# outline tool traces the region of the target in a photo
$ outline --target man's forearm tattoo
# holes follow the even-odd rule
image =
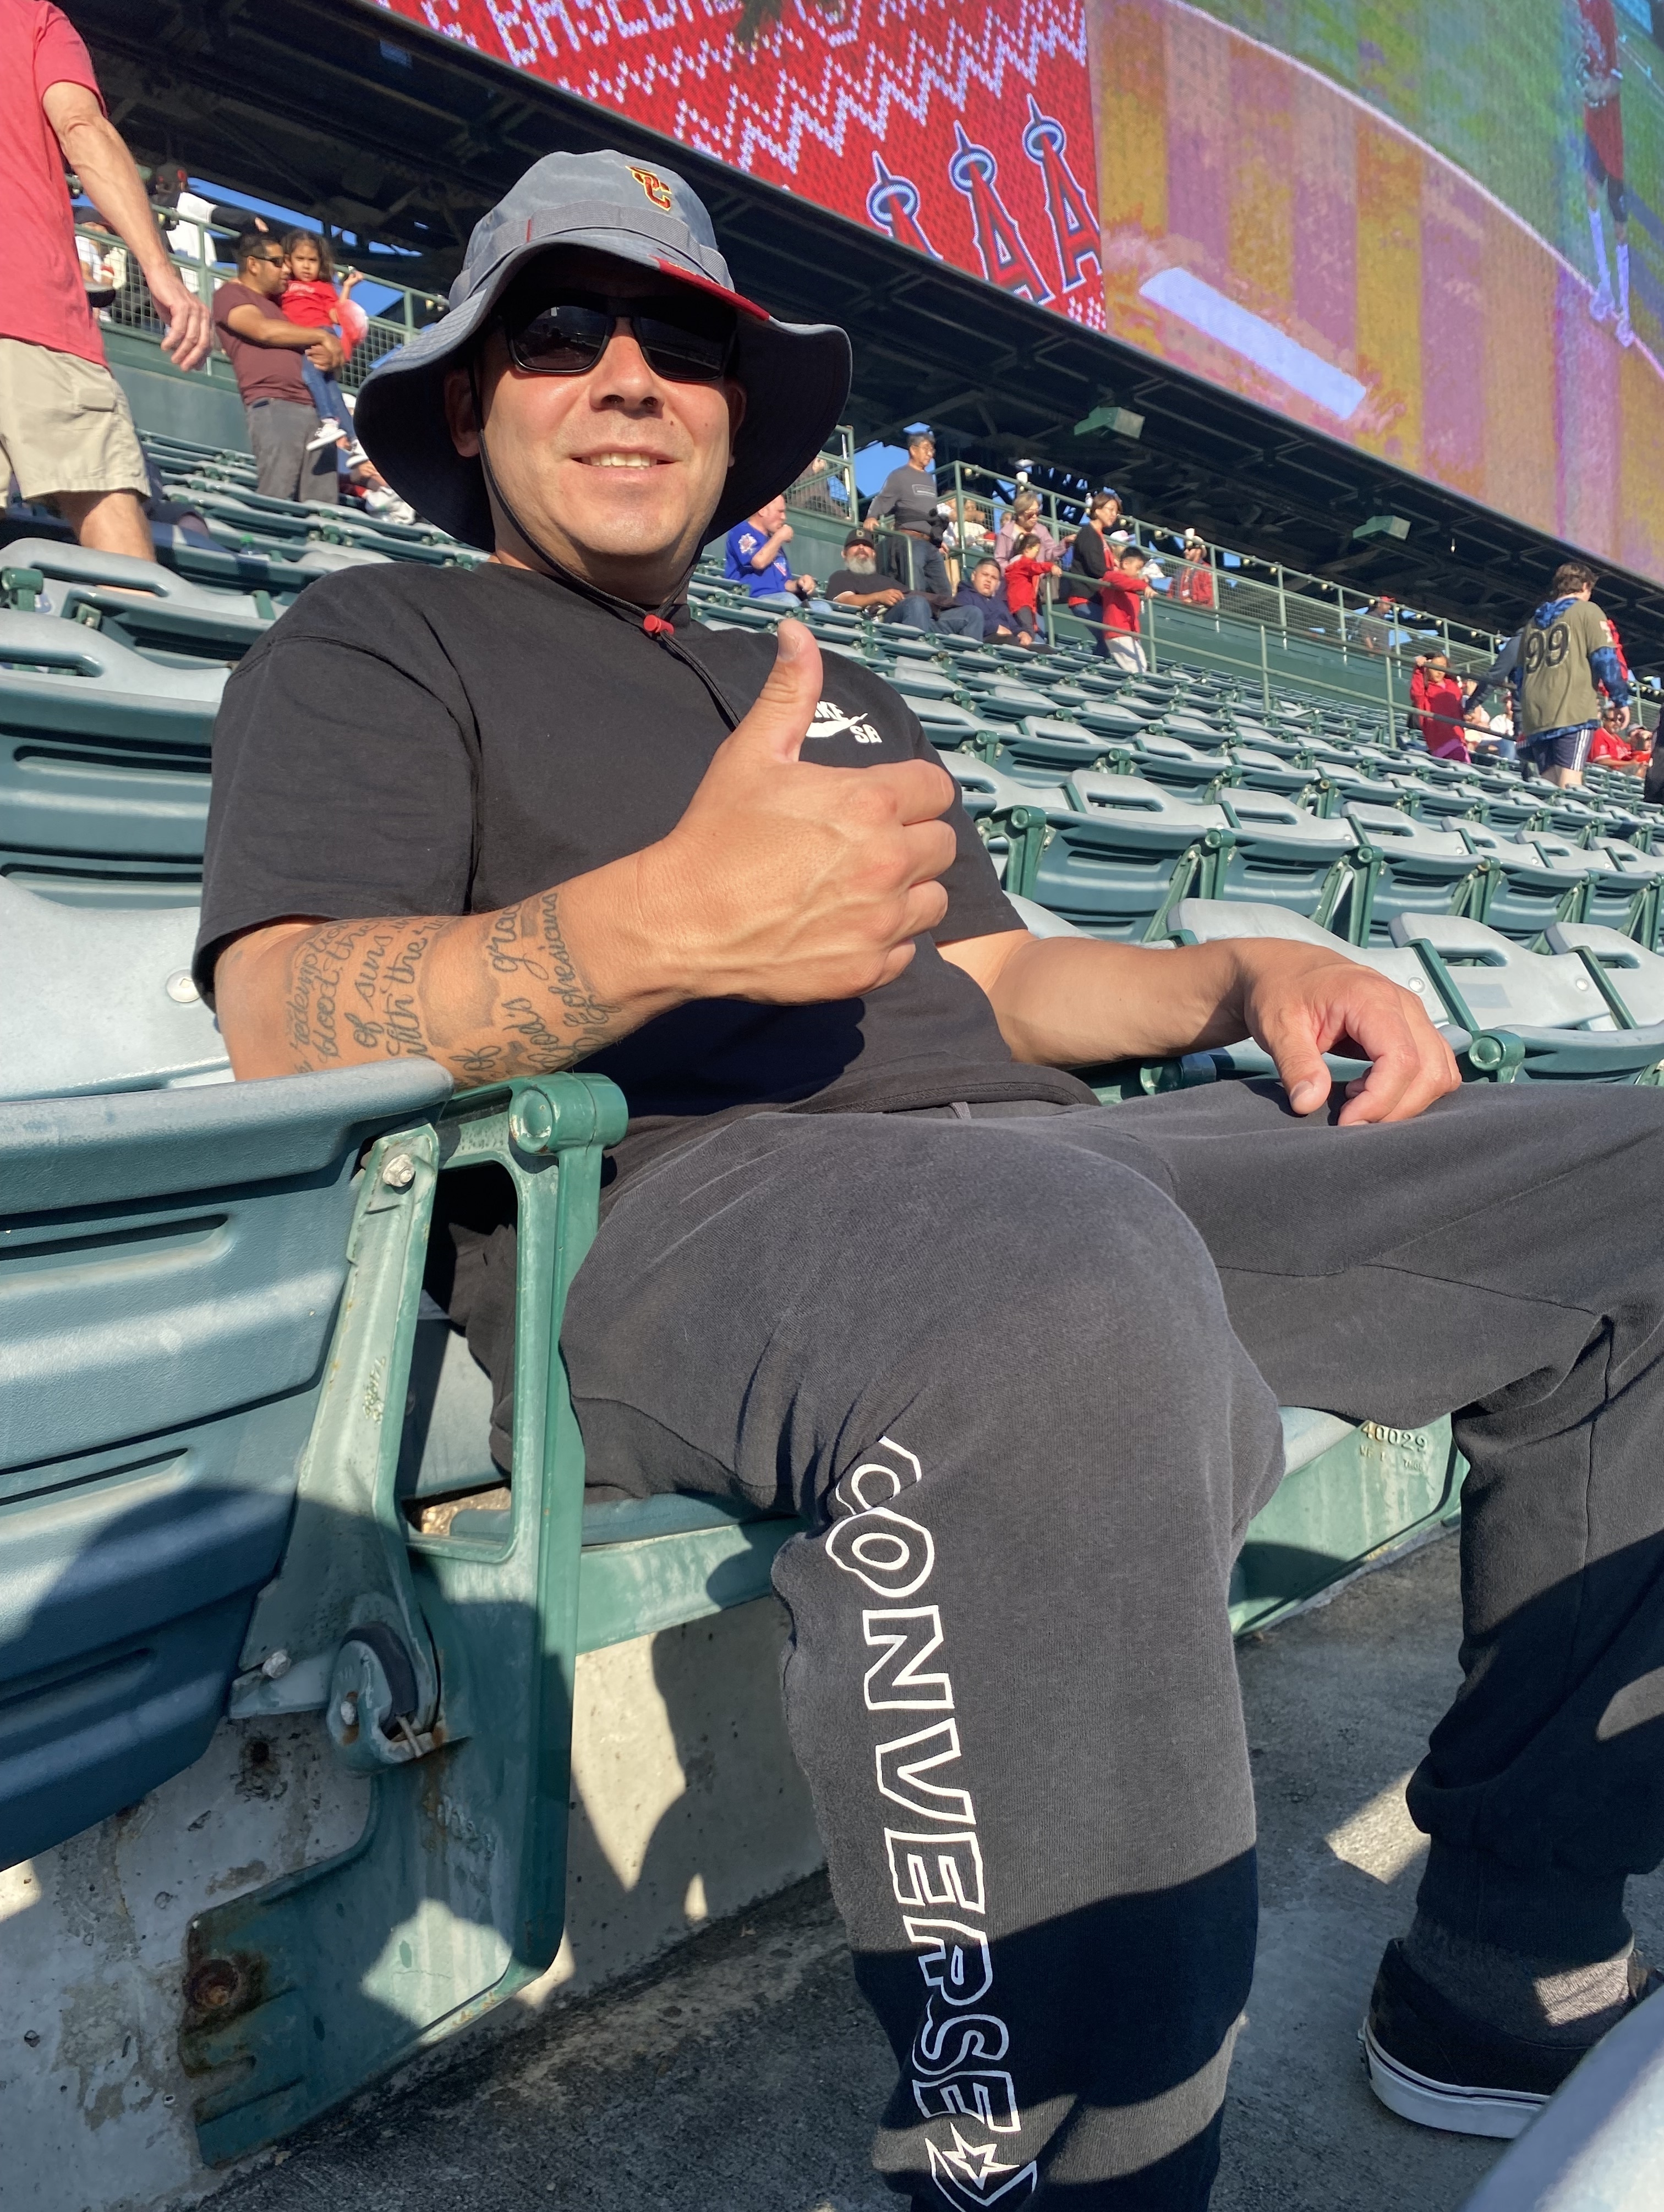
[[[434,916],[322,924],[291,942],[283,1001],[287,1037],[299,1066],[340,1065],[344,1027],[357,1055],[438,1058],[467,1084],[480,1085],[515,1075],[554,1072],[586,1059],[615,1035],[619,1010],[593,993],[566,944],[560,921],[558,892],[492,915],[484,940],[486,989],[464,1018],[442,1007],[438,1040],[427,1000],[428,956],[454,919]],[[472,1033],[460,1040],[443,1032],[457,1028]]]

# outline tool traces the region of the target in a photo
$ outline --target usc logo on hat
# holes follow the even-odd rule
[[[650,202],[663,211],[671,211],[673,204],[670,186],[657,175],[647,168],[632,167],[628,173],[639,183]]]

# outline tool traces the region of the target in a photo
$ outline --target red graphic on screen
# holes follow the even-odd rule
[[[787,0],[747,11],[744,0],[382,0],[393,11],[855,222],[1098,329],[1104,326],[1085,0]],[[742,42],[735,32],[760,15],[756,36]]]

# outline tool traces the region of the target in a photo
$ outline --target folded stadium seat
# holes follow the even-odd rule
[[[86,626],[46,615],[0,612],[0,878],[71,904],[197,904],[208,800],[210,732],[226,675],[223,667],[167,668]]]
[[[1323,819],[1314,809],[1295,803],[1295,799],[1284,793],[1260,790],[1246,783],[1221,790],[1216,804],[1232,827],[1269,823],[1295,827]]]
[[[1503,934],[1526,945],[1536,943],[1553,920],[1587,921],[1591,900],[1592,856],[1579,849],[1576,860],[1562,864],[1546,861],[1533,843],[1491,836],[1479,825],[1463,825],[1465,841],[1488,862],[1484,893],[1477,906],[1465,909]],[[1608,865],[1602,872],[1624,887],[1614,895],[1626,902],[1637,895]],[[1612,922],[1611,900],[1607,899],[1601,920]]]
[[[185,579],[215,588],[246,593],[269,593],[278,614],[320,574],[330,572],[315,562],[314,556],[321,549],[290,548],[300,558],[268,556],[221,544],[210,545],[172,526],[151,526],[157,562]]]
[[[1030,685],[1010,682],[1002,682],[975,691],[975,710],[978,714],[1001,725],[1021,723],[1035,717],[1048,718],[1053,714],[1053,702],[1044,690]]]
[[[960,702],[966,695],[954,676],[933,665],[907,659],[886,672],[886,680],[911,704],[919,701]]]
[[[1396,917],[1407,913],[1448,914],[1469,912],[1482,900],[1487,879],[1487,862],[1457,830],[1426,827],[1397,808],[1349,800],[1344,811],[1357,833],[1360,847],[1356,865],[1362,878],[1349,913],[1349,934],[1361,945],[1385,943]]]
[[[225,591],[187,580],[154,562],[27,538],[9,544],[0,578],[14,606],[35,595],[37,611],[76,619],[163,663],[235,662],[270,629],[278,610],[270,594]],[[42,579],[35,594],[18,580],[19,572]]]
[[[1620,1026],[1644,1026],[1664,1023],[1664,956],[1614,929],[1588,923],[1554,922],[1545,933],[1549,948],[1555,954],[1575,954],[1582,960],[1597,986],[1607,994]]]
[[[1232,749],[1242,784],[1251,788],[1291,796],[1313,793],[1318,780],[1315,767],[1303,765],[1279,753],[1256,745],[1237,743]]]
[[[1485,819],[1488,825],[1509,836],[1538,826],[1547,827],[1547,810],[1538,801],[1526,795],[1527,788],[1515,779],[1511,793],[1502,794],[1488,788],[1491,779],[1485,779]]]
[[[1240,817],[1229,847],[1221,854],[1210,896],[1225,900],[1285,908],[1322,927],[1348,931],[1352,907],[1364,912],[1368,886],[1367,872],[1360,864],[1359,842],[1349,821],[1310,816],[1294,824]],[[1362,921],[1354,933],[1362,935]]]
[[[1173,786],[1159,783],[1137,773],[1075,770],[1065,779],[1065,787],[1078,811],[1091,813],[1102,810],[1118,813],[1156,814],[1197,827],[1229,828],[1229,817],[1219,803],[1192,800]],[[1283,806],[1287,803],[1271,794],[1240,794],[1233,790],[1231,796],[1258,802],[1269,810]]]
[[[1624,1027],[1598,980],[1575,951],[1536,953],[1469,917],[1405,915],[1393,923],[1393,942],[1414,948],[1423,959],[1451,1020],[1473,1035],[1502,1030],[1528,1037],[1537,1031],[1572,1031],[1612,1039],[1606,1056],[1615,1075],[1625,1066],[1648,1066],[1664,1054],[1664,1031]]]
[[[1655,950],[1659,936],[1661,869],[1647,856],[1609,849],[1600,842],[1585,846],[1541,831],[1521,835],[1521,844],[1529,843],[1548,866],[1586,873],[1582,912],[1567,918],[1616,929]]]
[[[1038,715],[1016,723],[999,726],[1000,762],[1018,776],[1038,774],[1055,777],[1099,769],[1106,756],[1106,741],[1071,723]]]
[[[1073,718],[1095,736],[1117,740],[1135,739],[1153,725],[1156,718],[1153,711],[1118,702],[1094,698],[1087,704],[1073,709]]]
[[[1234,756],[1226,750],[1207,750],[1155,729],[1145,730],[1129,749],[1138,773],[1170,786],[1187,796],[1202,800],[1212,799],[1219,790],[1240,780]]]
[[[451,1085],[431,1062],[405,1062],[241,1085],[0,1106],[8,1356],[0,1383],[4,1486],[0,1522],[0,1682],[8,1722],[0,1746],[0,1863],[9,1864],[130,1803],[199,1756],[223,1710],[255,1598],[281,1559],[345,1267],[362,1149],[378,1132],[430,1117]]]
[[[983,727],[976,716],[951,701],[911,696],[906,702],[931,744],[942,750],[975,745]]]
[[[1094,936],[1157,943],[1167,933],[1167,912],[1175,901],[1192,893],[1213,896],[1220,863],[1234,836],[1229,828],[1184,818],[1198,809],[1088,806],[1086,813],[1045,817],[1044,833],[1027,836],[1019,848],[1014,830],[1009,888],[1033,899]]]
[[[189,973],[199,913],[195,905],[135,910],[85,910],[66,934],[62,907],[0,879],[0,1100],[60,1097],[110,1091],[183,1086],[229,1080],[229,1057],[213,1017],[197,992]]]
[[[1287,906],[1234,901],[1188,898],[1175,903],[1168,920],[1174,933],[1198,943],[1260,937],[1283,939],[1314,945],[1369,968],[1420,996],[1440,1026],[1451,1028],[1422,960],[1412,947],[1360,946],[1321,927]]]

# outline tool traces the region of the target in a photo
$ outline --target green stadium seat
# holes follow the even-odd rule
[[[1239,821],[1229,846],[1220,856],[1210,895],[1222,899],[1286,908],[1323,928],[1346,919],[1350,908],[1367,893],[1367,877],[1360,866],[1359,842],[1349,822],[1309,815],[1295,823],[1257,820],[1236,809]]]
[[[0,612],[0,877],[72,904],[197,903],[208,801],[210,732],[226,672],[221,667],[163,667],[112,638],[51,615]]]
[[[67,933],[62,908],[0,878],[0,1100],[34,1099],[229,1080],[226,1049],[211,1014],[198,997],[189,974],[198,917],[196,905],[149,910],[86,910]]]
[[[1471,911],[1482,900],[1486,884],[1486,864],[1457,830],[1432,829],[1394,808],[1352,801],[1344,809],[1361,841],[1359,866],[1365,878],[1351,910],[1350,933],[1360,945],[1387,942],[1394,920],[1405,914],[1458,914]]]
[[[160,564],[76,546],[25,538],[6,547],[6,573],[30,570],[43,579],[38,611],[76,619],[161,661],[234,663],[271,628],[279,609],[268,592],[239,592],[192,581]]]
[[[224,1707],[257,1591],[277,1569],[294,1508],[297,1473],[319,1395],[367,1141],[431,1113],[450,1085],[436,1066],[414,1060],[315,1078],[0,1106],[1,1263],[9,1312],[0,1396],[5,1486],[0,1510],[0,1680],[8,1722],[0,1746],[0,1863],[29,1856],[137,1798],[201,1754]]]
[[[1664,1022],[1664,956],[1614,929],[1588,923],[1554,922],[1545,933],[1551,951],[1559,954],[1575,954],[1582,959],[1597,985],[1610,993],[1628,1018],[1624,1026],[1644,1026]]]
[[[1574,953],[1537,953],[1471,917],[1404,915],[1393,924],[1393,943],[1413,949],[1423,958],[1452,1020],[1467,1030],[1539,1028],[1608,1032],[1621,1027],[1585,963]]]

